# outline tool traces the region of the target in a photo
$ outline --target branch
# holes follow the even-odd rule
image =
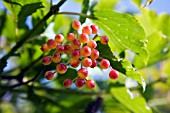
[[[87,15],[82,13],[70,12],[59,12],[55,14],[61,14],[74,15],[78,15],[84,17],[94,19],[98,19],[92,15]]]
[[[25,82],[21,82],[17,84],[9,86],[1,86],[1,88],[8,89],[12,89],[19,86],[25,85],[36,80],[36,78],[40,75],[43,70],[45,66],[42,66],[36,75],[31,79]]]

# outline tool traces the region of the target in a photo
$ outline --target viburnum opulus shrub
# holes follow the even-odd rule
[[[96,49],[97,45],[96,41],[94,40],[96,37],[100,37],[100,40],[101,44],[108,44],[109,40],[110,39],[106,36],[98,36],[98,27],[93,24],[89,26],[84,26],[82,29],[81,34],[75,33],[77,34],[72,33],[68,33],[66,37],[65,37],[61,34],[57,34],[54,38],[55,39],[50,39],[44,44],[41,47],[42,52],[51,52],[49,51],[53,50],[55,51],[50,55],[52,56],[43,56],[42,61],[43,65],[48,65],[52,62],[56,63],[55,72],[48,71],[45,73],[45,77],[47,80],[51,80],[54,78],[54,74],[56,73],[63,74],[67,72],[68,67],[76,68],[79,67],[81,68],[77,70],[77,74],[78,76],[72,80],[68,78],[63,81],[63,83],[64,87],[69,88],[72,84],[74,81],[77,88],[82,88],[85,84],[89,89],[93,89],[95,87],[95,83],[96,82],[91,79],[87,79],[88,75],[88,71],[87,69],[88,67],[92,68],[97,67],[98,63],[101,69],[106,69],[111,68],[111,70],[108,76],[112,79],[117,79],[119,76],[118,72],[111,67],[110,64],[109,60],[106,59],[101,57],[99,51]],[[81,28],[81,23],[77,20],[76,20],[72,22],[72,28],[77,31]],[[69,58],[69,59],[66,63],[62,62],[61,54],[67,54]],[[89,38],[93,33],[94,37],[93,38]],[[67,41],[68,42],[64,43],[64,37]]]

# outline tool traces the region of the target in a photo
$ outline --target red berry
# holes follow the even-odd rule
[[[65,64],[61,63],[56,66],[56,71],[61,74],[64,74],[67,70],[67,66]]]
[[[43,44],[41,47],[41,51],[44,52],[49,52],[51,50],[48,46],[47,44]]]
[[[63,85],[67,88],[69,88],[72,84],[72,80],[70,79],[65,79],[63,83]]]
[[[89,89],[93,89],[95,86],[95,82],[92,80],[88,80],[86,81],[86,85]]]
[[[51,58],[54,63],[59,63],[61,60],[61,56],[59,54],[55,53],[54,53]]]
[[[42,63],[45,65],[49,65],[52,61],[50,57],[51,56],[44,56],[42,59]]]
[[[68,33],[67,38],[66,36],[67,41],[72,42],[75,38],[75,37],[74,33]]]
[[[74,49],[79,49],[81,45],[80,41],[78,39],[74,39],[71,43],[71,47]]]
[[[90,26],[92,30],[92,34],[97,34],[98,30],[98,27],[96,25],[92,25]]]
[[[81,48],[80,53],[82,56],[90,56],[91,54],[91,49],[87,46],[83,46],[85,47]]]
[[[110,62],[106,59],[102,59],[101,63],[100,61],[100,66],[102,69],[106,69],[110,66]]]
[[[77,68],[79,66],[80,62],[79,60],[71,58],[70,60],[70,64],[73,68]]]
[[[84,28],[83,26],[82,33],[87,33],[85,34],[91,35],[92,34],[92,30],[89,26],[85,26]]]
[[[60,43],[64,41],[64,36],[61,34],[57,34],[55,37],[55,41],[58,43]]]
[[[48,48],[53,49],[55,49],[57,45],[57,44],[53,39],[49,39],[47,42]]]
[[[92,60],[97,60],[95,59],[99,58],[99,51],[96,49],[92,49],[91,55],[90,56]]]
[[[87,46],[91,48],[96,48],[97,47],[97,43],[93,40],[91,40],[87,42]]]
[[[112,69],[109,74],[109,77],[112,79],[116,79],[120,76],[119,75],[118,71],[117,71],[113,69]]]
[[[56,50],[57,53],[63,53],[64,51],[64,46],[62,45],[57,45]]]
[[[80,57],[80,51],[77,49],[76,49],[72,51],[71,55],[73,59],[79,59]]]
[[[88,75],[88,70],[86,68],[83,68],[79,69],[77,74],[78,74],[79,77],[83,79],[87,77]]]
[[[75,20],[72,24],[73,29],[77,30],[81,27],[81,23],[77,20]]]
[[[64,53],[67,54],[71,54],[72,50],[71,46],[69,44],[65,44],[67,45],[64,45]]]
[[[80,42],[85,44],[86,43],[89,41],[89,36],[85,33],[81,33],[83,34],[80,34],[78,38]]]
[[[50,80],[54,78],[54,73],[50,71],[47,71],[45,74],[45,78],[48,80]]]
[[[76,78],[75,84],[77,88],[80,88],[84,86],[84,80],[80,78],[78,78],[77,80]]]
[[[101,36],[100,38],[100,42],[103,44],[108,44],[109,40],[110,39],[106,36]]]
[[[82,61],[82,65],[85,67],[90,67],[92,64],[92,60],[91,59],[86,57],[87,58],[83,58]]]
[[[93,68],[97,66],[97,60],[92,60],[92,65],[89,67]]]

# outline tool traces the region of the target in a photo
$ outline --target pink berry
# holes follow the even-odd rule
[[[110,66],[110,62],[106,59],[102,59],[101,63],[100,61],[100,66],[102,69],[106,69]]]
[[[75,38],[75,37],[74,33],[68,33],[67,38],[66,36],[67,41],[72,42]]]
[[[45,65],[49,65],[52,61],[50,57],[51,56],[44,56],[42,59],[42,63]]]
[[[83,79],[87,77],[88,75],[88,70],[86,68],[82,68],[80,69],[79,69],[77,73],[79,77]]]
[[[97,60],[95,59],[99,58],[99,51],[96,49],[92,49],[91,55],[90,56],[92,60]]]
[[[71,48],[75,49],[79,49],[81,45],[80,41],[78,39],[74,39],[71,43]]]
[[[84,44],[88,42],[89,40],[89,36],[85,33],[81,33],[83,34],[80,34],[78,38],[80,42]]]
[[[41,47],[41,51],[44,52],[49,52],[51,50],[48,46],[47,44],[43,44]]]
[[[64,87],[69,88],[72,84],[72,80],[70,79],[65,79],[63,83]]]
[[[89,67],[93,68],[97,66],[97,60],[92,60],[92,65]]]
[[[85,26],[84,28],[83,26],[82,33],[87,33],[85,34],[91,35],[92,34],[92,30],[91,27],[87,26]]]
[[[67,54],[71,54],[72,50],[71,45],[70,44],[66,44],[65,46],[64,44],[64,53]]]
[[[106,36],[101,36],[100,38],[100,42],[103,44],[108,44],[109,40],[110,39]]]
[[[90,26],[92,30],[92,34],[97,34],[98,30],[98,27],[96,25],[92,25]]]
[[[80,78],[78,78],[77,80],[76,78],[75,84],[77,88],[80,88],[84,86],[84,80]]]
[[[96,48],[97,47],[97,43],[93,40],[91,40],[87,42],[87,46],[91,48]]]
[[[80,50],[76,49],[72,51],[71,55],[73,59],[79,59],[80,57]]]
[[[70,64],[73,68],[77,68],[79,66],[80,62],[79,60],[71,58],[70,60]]]
[[[57,45],[57,44],[53,39],[49,39],[47,42],[48,48],[53,49],[55,49]]]
[[[51,58],[54,63],[59,63],[61,60],[61,56],[59,54],[55,53],[54,53]]]
[[[91,54],[91,49],[87,46],[83,46],[85,47],[81,48],[80,53],[82,56],[90,56]]]
[[[48,80],[50,80],[54,78],[54,73],[50,71],[47,71],[45,74],[45,78]]]
[[[93,89],[95,86],[95,82],[92,80],[88,80],[86,81],[86,85],[89,89]]]
[[[86,57],[87,58],[83,58],[82,61],[82,65],[85,67],[90,67],[92,64],[92,60],[91,59]]]
[[[61,74],[64,74],[67,70],[67,66],[65,64],[61,63],[56,66],[56,71]]]
[[[81,28],[81,23],[77,20],[75,20],[72,24],[73,29],[78,30],[79,30],[80,26]]]
[[[64,46],[62,45],[57,45],[56,50],[57,53],[63,53],[64,51]]]
[[[64,36],[61,34],[57,34],[55,37],[55,41],[58,43],[60,43],[64,41]]]
[[[116,79],[120,76],[119,75],[118,71],[117,71],[113,69],[112,69],[109,74],[109,77],[112,79]]]

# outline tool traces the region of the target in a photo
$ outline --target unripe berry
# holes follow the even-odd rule
[[[61,63],[56,66],[56,71],[61,74],[64,74],[67,70],[67,66],[65,64]]]
[[[83,87],[84,85],[84,80],[80,78],[77,78],[75,82],[76,87],[79,88]]]
[[[67,41],[72,42],[75,38],[75,37],[74,33],[68,33],[67,38],[66,36]]]
[[[99,51],[96,49],[92,49],[91,55],[90,56],[92,60],[97,60],[95,59],[99,58]]]
[[[83,46],[85,47],[81,48],[80,53],[81,55],[87,57],[85,56],[90,56],[92,51],[91,50],[88,46]]]
[[[72,80],[70,79],[65,79],[63,83],[64,87],[69,88],[72,84]]]
[[[92,60],[92,65],[89,67],[93,68],[97,66],[97,60]]]
[[[89,41],[89,36],[85,33],[83,33],[79,35],[78,38],[80,42],[85,44],[86,43]]]
[[[44,56],[42,59],[42,63],[45,65],[49,65],[52,61],[50,57],[51,56]]]
[[[71,54],[72,50],[71,45],[67,44],[65,45],[64,46],[64,53],[67,54]]]
[[[95,86],[95,82],[92,80],[88,80],[86,81],[86,85],[89,89],[93,89]]]
[[[55,37],[55,41],[58,43],[60,43],[64,41],[64,36],[61,34],[57,34]]]
[[[71,58],[70,60],[70,64],[73,68],[77,68],[79,66],[80,62],[78,59],[75,59]]]
[[[71,54],[72,58],[75,59],[79,59],[80,57],[80,51],[78,49],[74,49]]]
[[[97,43],[93,40],[91,40],[87,42],[87,46],[91,48],[96,48],[97,47]]]
[[[92,64],[92,60],[91,59],[86,57],[87,58],[83,58],[82,61],[82,65],[85,67],[90,67]]]
[[[81,23],[77,20],[75,20],[72,24],[73,29],[77,30],[81,27]]]
[[[57,45],[57,44],[53,39],[49,39],[47,42],[48,48],[53,49],[55,49]]]
[[[109,77],[112,79],[116,79],[120,76],[119,75],[118,71],[117,71],[113,69],[112,69],[109,74]]]
[[[54,63],[59,63],[61,60],[61,56],[59,54],[55,53],[54,53],[51,58]]]
[[[41,47],[41,51],[44,52],[49,52],[51,50],[48,46],[47,44],[43,44]]]
[[[77,73],[79,77],[83,79],[87,77],[88,75],[88,70],[86,68],[82,68],[80,69],[79,69]]]
[[[102,59],[101,63],[100,61],[100,66],[102,69],[106,69],[110,66],[110,62],[106,59]]]
[[[45,74],[45,78],[48,80],[50,80],[54,78],[54,73],[50,71],[47,71]]]
[[[92,34],[97,34],[98,30],[98,27],[96,25],[92,25],[90,26],[92,30]]]
[[[56,50],[57,53],[63,53],[64,51],[64,46],[62,45],[57,45]]]
[[[89,26],[85,26],[84,28],[83,26],[82,33],[86,33],[87,35],[91,35],[92,34],[92,30]]]
[[[79,49],[81,45],[80,41],[78,39],[74,39],[71,43],[71,47],[74,49]]]
[[[101,36],[100,38],[100,42],[103,44],[108,44],[109,40],[110,39],[106,36]]]

